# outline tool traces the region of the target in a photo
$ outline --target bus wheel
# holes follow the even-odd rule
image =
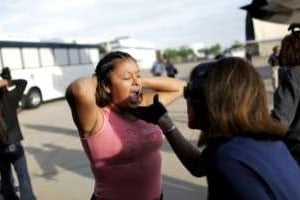
[[[29,108],[33,108],[37,107],[41,104],[42,100],[41,92],[36,88],[34,88],[30,90],[26,98],[26,107]]]
[[[23,96],[21,100],[20,100],[18,104],[20,109],[26,108],[26,96]]]

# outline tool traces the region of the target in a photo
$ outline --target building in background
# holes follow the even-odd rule
[[[140,40],[135,39],[128,37],[119,37],[112,41],[111,41],[104,43],[106,47],[106,51],[108,52],[113,51],[123,51],[128,53],[134,57],[137,61],[141,69],[150,69],[155,61],[156,59],[156,54],[157,50],[155,44],[156,43]]]
[[[283,37],[288,34],[288,24],[282,24],[265,21],[253,18],[248,14],[247,13],[246,22],[246,49],[252,52],[253,54],[263,56],[268,56],[272,51],[273,46],[280,45],[280,43]]]
[[[300,0],[251,0],[248,4],[240,8],[247,11],[246,20],[246,48],[256,54],[263,56],[269,55],[271,52],[273,46],[279,45],[281,40],[284,36],[288,34],[287,28],[289,24],[299,22],[300,16]]]

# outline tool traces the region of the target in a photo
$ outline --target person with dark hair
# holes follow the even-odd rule
[[[220,53],[216,55],[214,59],[218,60],[226,57],[225,56],[223,53]]]
[[[281,42],[281,46],[279,56],[279,62],[280,68],[285,69],[280,71],[280,80],[279,85],[277,89],[274,94],[274,104],[272,113],[273,117],[279,120],[283,125],[289,129],[288,133],[286,137],[286,142],[292,154],[297,161],[300,166],[300,99],[300,23],[290,24],[289,31],[290,29],[291,33],[284,37]]]
[[[164,77],[158,77],[142,78],[140,69],[135,59],[130,54],[123,52],[117,51],[109,53],[102,58],[97,65],[95,73],[91,77],[81,78],[71,83],[66,92],[66,98],[71,109],[74,122],[77,127],[83,147],[90,161],[91,167],[95,181],[94,193],[91,199],[102,200],[110,199],[115,200],[158,200],[162,198],[161,155],[160,148],[163,142],[163,136],[161,131],[158,126],[146,122],[135,117],[129,112],[129,108],[136,107],[140,105],[146,106],[152,103],[153,96],[157,93],[160,97],[162,103],[166,105],[171,103],[182,95],[185,82],[177,79]]]
[[[174,151],[182,163],[191,174],[198,177],[206,176],[208,185],[208,200],[226,199],[235,200],[252,200],[256,199],[263,200],[289,200],[300,199],[300,171],[298,165],[292,157],[282,139],[287,130],[276,120],[271,117],[269,113],[266,92],[263,81],[251,63],[241,58],[229,57],[212,62],[200,64],[192,70],[188,83],[184,90],[184,95],[187,104],[188,120],[189,128],[202,130],[199,140],[199,145],[205,149],[201,151],[184,138],[169,116],[165,107],[159,102],[159,98],[155,96],[153,105],[131,109],[131,112],[136,116],[149,122],[159,125]]]
[[[13,81],[11,75],[9,68],[3,68],[1,75],[2,79],[0,81],[0,102],[1,108],[0,127],[0,168],[1,178],[2,194],[5,200],[12,200],[19,199],[14,189],[12,178],[12,174],[11,165],[15,169],[19,184],[20,192],[20,200],[32,200],[36,199],[33,192],[27,166],[25,154],[24,149],[21,143],[23,136],[20,127],[17,115],[17,109],[20,101],[22,97],[27,83],[26,80],[18,79]]]
[[[165,65],[163,59],[159,57],[153,64],[151,70],[152,75],[158,77],[162,76],[163,72],[165,68]]]
[[[278,86],[278,82],[279,74],[278,76],[279,60],[278,62],[279,51],[280,49],[278,45],[274,46],[272,50],[272,54],[270,55],[268,59],[268,63],[271,67],[272,71],[272,83],[275,91]]]
[[[174,65],[170,60],[167,60],[166,65],[165,63],[165,67],[167,74],[168,77],[175,78],[175,77],[178,72],[178,71]]]
[[[251,50],[246,50],[245,56],[248,61],[252,63],[252,60],[253,54]]]

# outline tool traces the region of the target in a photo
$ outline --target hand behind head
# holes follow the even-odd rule
[[[11,81],[11,78],[12,80],[10,69],[8,67],[4,67],[6,68],[3,68],[1,75],[2,78],[7,80],[10,81]]]

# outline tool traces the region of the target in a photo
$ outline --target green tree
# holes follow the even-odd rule
[[[200,49],[197,51],[201,54],[205,54],[204,55],[206,58],[209,54],[209,49],[207,48],[202,48],[204,49]]]
[[[189,48],[187,48],[183,47],[179,49],[178,53],[180,57],[182,60],[182,61],[186,61],[185,62],[190,60],[193,59],[194,55],[195,57],[193,50]]]
[[[209,54],[216,55],[221,53],[222,51],[221,45],[220,44],[216,44],[212,46],[209,48]]]
[[[185,62],[190,60],[194,58],[195,57],[194,53],[192,49],[186,48],[173,49],[169,48],[164,51],[163,54],[164,59],[169,60],[172,62],[180,62],[185,61]]]
[[[163,58],[167,60],[169,60],[173,62],[177,59],[178,55],[178,53],[176,49],[173,49],[170,48],[166,49],[163,53]]]
[[[244,44],[238,41],[233,42],[235,43],[229,48],[232,49],[237,49],[245,47],[244,46]]]

